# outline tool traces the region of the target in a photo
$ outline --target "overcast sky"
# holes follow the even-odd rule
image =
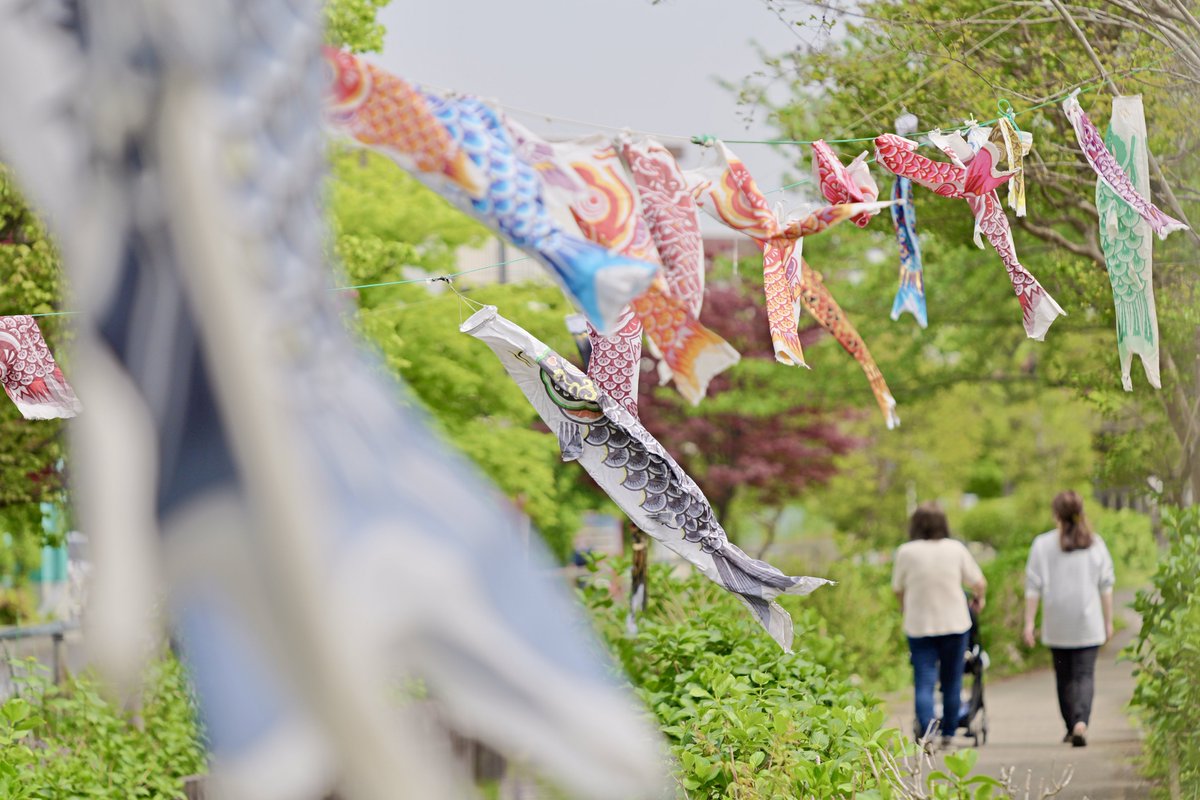
[[[811,28],[794,30],[769,10],[764,0],[669,0],[653,6],[649,0],[394,0],[378,17],[389,29],[382,56],[373,56],[381,65],[416,82],[496,99],[506,106],[606,125],[677,135],[712,134],[729,138],[765,139],[776,135],[758,116],[748,131],[733,93],[718,86],[717,78],[738,82],[762,66],[754,43],[773,53],[782,53],[819,34]],[[788,159],[795,159],[798,147],[779,153],[764,145],[733,145],[765,190],[781,186]],[[565,136],[596,130],[516,111],[515,116],[538,133]],[[801,17],[794,8],[787,13],[795,20]]]

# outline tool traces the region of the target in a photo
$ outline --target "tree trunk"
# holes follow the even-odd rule
[[[627,619],[627,633],[633,636],[637,631],[637,618],[646,608],[648,597],[648,561],[649,537],[640,529],[630,523],[630,532],[632,561],[631,568],[630,607]]]
[[[1172,492],[1176,504],[1182,506],[1194,504],[1200,496],[1200,379],[1194,367],[1191,374],[1178,368],[1170,352],[1163,352],[1163,364],[1172,388],[1162,390],[1162,401],[1169,421],[1181,448],[1181,461],[1174,478],[1178,489]]]
[[[754,557],[760,560],[764,559],[767,552],[774,543],[777,536],[779,526],[785,510],[783,507],[775,509],[770,521],[764,525],[766,532],[762,545],[758,549]]]

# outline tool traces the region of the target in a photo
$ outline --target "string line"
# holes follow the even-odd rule
[[[1104,82],[1104,78],[1098,78],[1088,82],[1059,93],[1044,101],[1033,106],[1017,111],[1011,112],[1011,116],[1017,116],[1035,111],[1060,102],[1076,90],[1091,87]],[[985,121],[948,128],[935,128],[905,135],[911,138],[927,136],[939,132],[960,132],[969,130],[973,126],[984,127],[998,123],[1002,117],[997,117]],[[722,139],[719,141],[735,144],[798,145],[810,145],[819,140],[787,140],[783,139],[767,140],[752,140]],[[828,144],[848,144],[874,142],[877,136],[820,140]],[[704,144],[706,137],[693,137],[693,143]],[[1150,69],[1150,66],[1133,71],[1144,71]]]
[[[456,272],[449,272],[444,275],[350,285],[346,287],[336,287],[331,291],[350,291],[362,289],[373,289],[418,283],[432,283],[436,281],[445,281],[459,298],[465,300],[449,279],[526,261],[530,259],[529,254],[521,257]],[[497,103],[501,107],[518,112],[537,116],[548,121],[569,122],[573,125],[600,128],[605,130],[638,133],[662,139],[675,139],[702,145],[711,143],[718,137],[706,136],[683,137],[668,133],[658,133],[632,130],[632,128],[598,124],[535,112],[531,109],[521,108]],[[1050,97],[1044,101],[1016,112],[1009,110],[1004,116],[1012,117],[1030,113],[1062,101],[1073,92],[1105,83],[1108,77],[1100,76]],[[721,142],[732,144],[765,144],[770,145],[793,144],[815,144],[818,139],[728,139],[720,138]],[[955,132],[968,131],[974,126],[982,127],[995,124],[1003,118],[997,118],[949,128],[932,128],[928,131],[906,134],[911,137],[924,137],[939,131]],[[1151,70],[1177,52],[1178,47],[1145,67],[1138,67],[1123,72],[1124,76]],[[846,139],[822,139],[825,144],[857,144],[875,141],[876,137],[855,137]],[[34,314],[24,314],[28,317],[69,317],[80,312],[72,311],[50,311]],[[809,183],[812,179],[804,179],[762,193],[772,194]],[[873,155],[865,163],[875,163]],[[1005,101],[1001,101],[1011,109],[1013,105]]]
[[[331,291],[345,291],[421,283],[431,283],[435,281],[457,277],[486,270],[497,268],[524,261],[530,260],[531,256],[522,256],[517,258],[470,269],[440,275],[421,278],[379,282],[366,284],[338,287]]]
[[[465,275],[502,267],[519,262],[530,260],[531,256],[523,256],[516,258],[465,270],[428,277],[337,287],[330,291],[345,291],[402,285],[406,285],[444,281],[450,284],[450,279]],[[35,318],[75,315],[80,312],[74,311],[55,311],[23,315]],[[458,293],[451,283],[451,288],[454,293]]]
[[[492,104],[507,110],[539,118],[549,122],[557,122],[600,130],[606,130],[620,133],[637,134],[661,139],[690,142],[697,144],[703,144],[718,139],[723,142],[733,144],[789,145],[812,145],[816,140],[772,139],[737,139],[703,135],[684,136],[610,125],[556,115],[502,103],[492,100]],[[1104,76],[1099,76],[1078,84],[1052,95],[1044,101],[1011,114],[1015,116],[1036,111],[1059,102],[1078,89],[1089,88],[1106,82]],[[1148,65],[1122,71],[1119,75],[1130,75],[1152,70],[1178,52],[1178,47]],[[827,144],[851,144],[873,142],[876,136],[824,139]],[[936,128],[911,134],[910,136],[923,136],[940,131],[947,132],[968,130],[969,124],[948,128]],[[455,94],[450,90],[425,83],[421,84],[444,93]],[[1001,117],[975,123],[981,126],[996,124]]]

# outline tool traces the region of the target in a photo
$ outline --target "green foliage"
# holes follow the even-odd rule
[[[987,800],[1002,796],[997,792],[1004,786],[997,779],[984,775],[971,776],[971,772],[978,759],[978,752],[970,748],[949,754],[944,757],[945,771],[935,770],[929,775],[930,793],[931,800]]]
[[[18,585],[12,587],[4,588],[0,587],[0,626],[7,625],[17,625],[29,623],[36,617],[36,605],[33,595],[28,586]]]
[[[981,641],[990,658],[990,678],[1017,673],[1049,664],[1049,652],[1044,648],[1036,647],[1032,649],[1026,647],[1021,639],[1025,601],[1025,570],[1028,554],[1028,546],[1001,552],[994,558],[980,565],[988,583],[987,602],[979,620]]]
[[[335,236],[335,250],[351,285],[406,283],[371,287],[358,290],[358,327],[366,339],[375,345],[389,370],[400,375],[433,417],[435,427],[529,514],[553,553],[565,560],[583,511],[608,505],[577,466],[561,463],[556,436],[545,430],[531,406],[488,349],[456,329],[471,310],[441,283],[427,286],[419,277],[454,272],[458,247],[482,245],[488,236],[486,230],[381,156],[362,151],[335,150],[329,192]],[[562,322],[570,308],[559,290],[548,285],[484,285],[473,292],[480,300],[498,304],[534,334],[568,356],[575,348]]]
[[[65,495],[57,465],[64,455],[63,434],[65,429],[61,420],[32,421],[23,419],[13,403],[0,401],[0,544],[0,578],[20,584],[31,569],[37,566],[43,539],[40,502],[61,502]],[[60,260],[45,229],[22,199],[8,169],[0,164],[0,314],[29,314],[53,312],[60,303],[62,276]],[[56,359],[69,371],[69,364],[63,364],[65,337],[61,317],[42,317],[37,322]]]
[[[964,490],[985,499],[1000,497],[1004,491],[1006,479],[1003,469],[996,461],[990,458],[982,458],[973,467]]]
[[[881,764],[881,754],[901,747],[899,732],[884,727],[886,713],[878,699],[866,695],[834,670],[841,657],[833,638],[819,635],[812,612],[797,613],[796,653],[786,654],[761,630],[734,598],[698,575],[675,581],[666,568],[656,568],[651,578],[651,601],[633,640],[623,636],[623,609],[616,609],[604,589],[591,589],[588,599],[599,626],[644,701],[654,711],[679,763],[678,782],[689,798],[844,797],[880,786],[868,754]]]
[[[1196,591],[1196,577],[1200,572],[1200,508],[1194,507],[1183,510],[1169,510],[1163,518],[1171,542],[1169,552],[1161,559],[1150,589],[1138,593],[1135,608],[1142,618],[1141,630],[1126,652],[1136,663],[1136,685],[1132,704],[1141,711],[1145,730],[1145,765],[1149,775],[1167,784],[1159,788],[1156,796],[1193,797],[1200,795],[1200,683],[1195,679],[1200,673],[1200,595]]]
[[[1019,493],[1012,510],[1030,520],[1044,517],[1051,496],[1046,487],[1086,486],[1094,464],[1090,431],[1093,423],[1085,405],[1062,390],[1047,390],[1038,397],[1013,398],[1001,385],[963,382],[928,393],[919,393],[901,407],[903,426],[895,431],[882,430],[874,417],[863,420],[855,431],[871,440],[868,446],[837,459],[838,473],[826,487],[813,490],[804,503],[813,511],[832,520],[840,530],[882,547],[894,547],[904,540],[907,527],[907,507],[910,491],[917,500],[937,500],[952,511],[963,493],[979,486],[981,463],[993,476],[1003,476],[1004,495]],[[1033,523],[1028,521],[1011,532],[1027,535]],[[984,500],[978,506],[986,508],[997,500]],[[989,538],[969,536],[996,544]]]
[[[891,566],[862,563],[857,559],[843,558],[821,571],[821,575],[837,582],[835,590],[814,592],[804,603],[818,615],[817,633],[824,638],[830,638],[840,655],[843,671],[868,691],[881,692],[893,691],[908,685],[912,679],[899,605],[891,588]]]
[[[380,51],[383,46],[383,39],[386,31],[383,25],[375,21],[378,10],[388,5],[392,0],[327,0],[325,7],[326,38],[333,45],[347,48],[354,52]]]
[[[155,663],[149,675],[137,721],[102,698],[94,682],[86,677],[74,678],[59,688],[49,683],[34,660],[14,664],[18,692],[0,706],[0,796],[9,800],[56,800],[60,798],[176,798],[182,796],[183,777],[204,771],[205,761],[192,701],[181,665],[172,658]]]
[[[923,257],[930,327],[922,332],[906,315],[898,324],[886,319],[895,288],[895,246],[886,212],[863,231],[838,229],[806,241],[805,256],[814,267],[833,273],[831,288],[877,358],[908,427],[914,398],[964,382],[986,382],[1004,402],[1022,401],[1063,388],[1106,424],[1085,426],[1101,456],[1091,464],[1095,479],[1144,494],[1148,475],[1163,478],[1166,498],[1184,498],[1183,486],[1200,493],[1196,400],[1200,384],[1194,365],[1200,317],[1195,239],[1182,234],[1155,245],[1155,281],[1163,358],[1164,390],[1149,391],[1138,363],[1134,365],[1134,393],[1121,391],[1116,354],[1112,292],[1097,243],[1092,183],[1079,181],[1087,168],[1076,150],[1074,133],[1055,101],[1033,110],[1042,101],[1084,83],[1081,102],[1103,130],[1109,104],[1090,53],[1055,13],[999,19],[996,5],[977,0],[829,1],[820,15],[798,24],[819,28],[836,23],[836,34],[817,33],[816,45],[765,58],[765,66],[742,86],[742,102],[775,123],[783,139],[872,137],[893,127],[893,119],[906,110],[919,114],[921,129],[994,118],[1000,97],[1031,112],[1017,116],[1021,128],[1034,134],[1034,151],[1026,161],[1029,215],[1010,219],[1019,257],[1069,314],[1057,320],[1043,344],[1024,339],[1014,298],[993,251],[971,246],[972,219],[964,204],[916,187],[914,196]],[[1200,210],[1193,187],[1200,173],[1195,126],[1190,116],[1199,84],[1182,59],[1163,49],[1156,26],[1172,24],[1166,11],[1147,11],[1148,24],[1130,24],[1112,4],[1072,6],[1101,62],[1126,94],[1144,93],[1151,134],[1150,144],[1193,224]],[[884,259],[862,259],[850,236],[872,242]],[[952,418],[966,426],[986,424],[994,405],[983,416],[967,413]],[[871,144],[843,146],[844,160]],[[885,195],[891,176],[875,171]],[[1006,486],[1016,485],[1020,478],[1003,469]],[[1156,181],[1156,199],[1165,202]]]
[[[471,458],[505,493],[523,507],[551,549],[560,559],[570,555],[572,538],[586,510],[612,507],[577,465],[562,463],[556,435],[546,430],[531,405],[488,348],[456,330],[462,318],[472,310],[451,293],[431,297],[423,286],[396,287],[412,301],[361,312],[363,331],[380,347],[389,366],[395,369],[427,408],[447,440]],[[561,320],[570,308],[558,289],[546,285],[511,284],[484,286],[471,294],[501,306],[530,332],[566,355],[575,347]]]
[[[1160,551],[1153,535],[1150,518],[1146,515],[1131,509],[1113,510],[1096,507],[1087,510],[1087,516],[1093,527],[1102,537],[1114,561],[1118,586],[1143,587],[1157,567]]]
[[[625,635],[625,613],[599,581],[582,590],[596,626],[646,704],[652,709],[672,749],[679,798],[761,800],[780,798],[863,798],[896,800],[1009,797],[992,777],[971,775],[976,757],[970,750],[946,758],[946,772],[916,776],[913,745],[897,730],[886,727],[887,712],[879,699],[862,689],[853,664],[858,658],[841,633],[833,631],[812,606],[815,600],[843,592],[843,585],[823,589],[802,601],[784,598],[796,623],[794,653],[784,653],[762,630],[734,597],[696,573],[674,578],[668,565],[653,565],[649,605],[633,638]],[[854,604],[861,589],[841,598],[844,608]],[[876,586],[876,575],[867,570],[864,586]]]
[[[338,146],[332,152],[332,178],[328,189],[337,255],[353,285],[403,280],[402,268],[407,267],[436,274],[454,271],[456,249],[463,245],[481,245],[488,235],[485,229],[410,176],[389,159],[366,150],[350,149]],[[361,300],[364,307],[376,307],[391,300],[393,295],[387,286],[362,293]]]

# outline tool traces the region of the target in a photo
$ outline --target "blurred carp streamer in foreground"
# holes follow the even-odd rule
[[[398,701],[393,687],[405,676],[420,676],[450,726],[506,752],[520,754],[577,797],[657,797],[665,769],[660,742],[629,695],[614,682],[600,649],[538,552],[527,557],[491,488],[436,440],[404,391],[388,382],[348,334],[322,253],[321,9],[316,0],[95,0],[74,4],[0,0],[0,89],[8,106],[0,122],[0,151],[57,234],[79,313],[72,377],[87,407],[74,429],[73,467],[82,523],[96,544],[97,573],[89,624],[96,662],[121,686],[135,681],[160,595],[198,691],[213,767],[211,794],[232,798],[318,798],[335,786],[344,798],[460,798],[472,794],[418,704]]]

